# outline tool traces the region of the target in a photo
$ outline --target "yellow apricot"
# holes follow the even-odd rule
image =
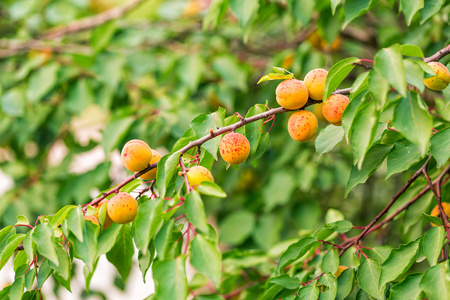
[[[319,121],[323,122],[326,121],[323,115],[322,111],[323,103],[319,103],[314,105],[312,111],[316,116],[318,120]]]
[[[227,163],[235,165],[235,164],[239,164],[245,161],[248,157],[250,153],[250,144],[248,140],[244,135],[235,132],[231,132],[224,135],[221,140],[219,146],[219,151],[222,157]]]
[[[334,274],[335,277],[337,278],[341,275],[344,270],[348,269],[348,267],[344,266],[339,266],[337,271]]]
[[[288,130],[291,137],[296,141],[302,142],[310,140],[316,133],[318,129],[318,122],[316,116],[312,112],[305,110],[301,110],[293,113],[290,117],[288,121]]]
[[[446,215],[449,216],[450,216],[450,203],[444,202],[442,202],[442,206]],[[430,215],[435,217],[439,217],[439,208],[437,204],[433,209]],[[434,225],[436,224],[431,223],[432,226],[436,226],[438,225]]]
[[[450,73],[449,71],[442,63],[438,62],[431,62],[427,64],[433,69],[433,70],[436,74],[436,75],[429,78],[424,79],[424,83],[428,88],[433,90],[440,91],[446,88],[450,82]]]
[[[314,69],[309,72],[305,77],[304,79],[304,83],[308,89],[309,97],[314,100],[322,100],[328,71],[324,69],[318,68],[319,69]]]
[[[138,205],[136,200],[129,194],[124,192],[120,192],[110,199],[107,205],[107,211],[112,221],[121,224],[132,222],[135,218],[137,214],[138,210]]]
[[[144,141],[135,139],[127,142],[124,146],[122,150],[121,155],[122,162],[127,169],[134,172],[138,172],[144,169],[150,162],[152,158],[152,151],[150,147]]]
[[[342,116],[344,111],[349,103],[349,99],[346,95],[336,94],[328,97],[327,101],[323,103],[322,110],[323,115],[326,120],[333,125],[338,126],[342,124]]]
[[[214,178],[209,170],[202,166],[192,166],[186,174],[190,186],[192,187],[200,185],[201,182],[205,181],[214,182]]]
[[[276,89],[276,99],[279,105],[287,109],[299,109],[305,105],[309,97],[308,90],[304,82],[296,79],[289,79],[285,80],[278,85]]]
[[[99,221],[98,220],[95,216],[91,215],[90,216],[86,215],[84,217],[85,220],[90,221],[96,225],[99,225]]]
[[[141,179],[148,180],[152,180],[156,178],[157,168],[155,168],[147,172],[140,176]],[[158,162],[161,158],[161,156],[157,151],[153,150],[151,150],[152,152],[152,157],[150,163],[151,164]]]
[[[103,229],[107,229],[109,227],[113,224],[113,222],[110,217],[108,213],[108,210],[106,210],[105,218],[103,226]],[[103,205],[108,203],[110,201],[106,199],[104,199],[100,201],[97,206],[97,211],[94,215],[99,221],[100,219],[99,214],[100,210]]]

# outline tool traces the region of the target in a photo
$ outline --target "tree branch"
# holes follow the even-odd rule
[[[427,63],[435,61],[438,61],[445,56],[449,54],[450,54],[450,45],[448,45],[431,56],[426,58],[423,58],[423,60]]]

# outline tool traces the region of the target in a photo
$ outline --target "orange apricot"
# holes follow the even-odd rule
[[[189,184],[192,187],[200,185],[201,182],[205,181],[214,182],[214,180],[213,176],[210,171],[206,168],[202,166],[192,166],[186,174]]]
[[[108,211],[106,208],[105,221],[104,219],[103,229],[107,229],[109,227],[113,224],[113,222],[110,217],[108,213]],[[97,206],[97,211],[94,215],[99,221],[100,219],[99,214],[100,210],[103,205],[108,203],[110,201],[106,199],[104,199],[100,201]]]
[[[90,221],[96,225],[99,225],[99,221],[98,220],[95,216],[91,215],[85,215],[84,218],[85,220]]]
[[[442,63],[438,62],[431,62],[427,64],[433,69],[433,70],[436,74],[437,75],[424,79],[424,84],[430,89],[438,91],[444,90],[450,83],[450,73],[449,71]]]
[[[122,150],[121,155],[122,162],[127,169],[134,172],[138,172],[144,169],[150,162],[152,158],[152,151],[150,147],[144,141],[135,139],[127,142],[124,146]]]
[[[289,79],[283,81],[277,86],[276,91],[276,99],[279,105],[287,109],[298,109],[304,106],[308,100],[309,95],[308,93],[308,89],[304,83],[305,82],[295,79]]]
[[[346,95],[336,94],[328,97],[327,101],[323,103],[322,110],[323,115],[326,120],[333,125],[338,126],[342,124],[342,116],[344,111],[349,103],[349,99]]]
[[[120,192],[111,198],[107,205],[107,211],[112,221],[121,224],[132,222],[135,218],[137,214],[138,210],[138,205],[136,200],[129,194],[124,192]]]
[[[227,163],[235,165],[235,164],[239,164],[245,161],[248,157],[250,153],[250,144],[248,140],[244,135],[235,132],[231,132],[224,135],[221,140],[219,146],[219,151],[221,156]]]
[[[337,278],[341,275],[344,270],[348,269],[348,267],[344,266],[339,266],[337,271],[334,274],[335,277]]]
[[[319,121],[323,122],[326,121],[323,115],[322,111],[323,103],[319,103],[314,105],[312,111],[316,116],[318,120]]]
[[[319,69],[314,69],[309,72],[305,77],[304,79],[304,83],[308,89],[309,97],[314,100],[322,100],[324,92],[325,84],[328,72],[328,71],[324,69],[318,68]]]
[[[288,131],[291,137],[296,141],[302,142],[310,140],[316,133],[318,129],[318,122],[316,116],[312,112],[305,110],[301,110],[293,113],[290,117],[288,121]]]
[[[155,168],[147,172],[140,176],[141,179],[148,180],[152,180],[156,178],[157,168]],[[161,155],[156,151],[155,150],[151,150],[152,152],[152,157],[150,161],[150,165],[151,164],[158,162],[161,158]]]
[[[444,202],[442,202],[442,206],[446,215],[449,216],[450,216],[450,203]],[[430,216],[439,217],[439,209],[438,205],[436,205],[431,212]],[[436,224],[431,223],[432,226],[436,226],[438,225],[434,225]]]

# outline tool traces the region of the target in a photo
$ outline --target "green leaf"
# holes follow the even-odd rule
[[[344,233],[349,231],[353,228],[353,224],[350,221],[346,220],[342,220],[330,223],[329,223],[325,225],[325,228],[333,230],[339,233]]]
[[[258,84],[265,81],[276,80],[281,80],[292,79],[294,76],[294,74],[290,73],[286,74],[274,73],[270,73],[267,75],[265,75],[261,77],[257,83]]]
[[[424,57],[424,54],[420,47],[419,47],[415,45],[403,44],[405,45],[401,45],[401,54],[407,56],[417,57],[422,58]],[[424,1],[422,0],[413,0],[416,1]]]
[[[208,12],[204,18],[202,28],[203,26],[203,30],[211,29],[215,29],[219,23],[221,21],[227,10],[229,5],[229,0],[213,0],[209,6]]]
[[[418,299],[419,295],[421,291],[419,287],[419,284],[422,278],[423,274],[411,274],[406,277],[402,282],[396,284],[391,288],[390,293],[388,300],[392,300],[399,299],[397,300],[406,299]]]
[[[36,251],[36,246],[33,242],[32,240],[32,236],[33,230],[30,230],[26,235],[23,241],[24,250],[27,255],[27,259],[31,262],[34,258],[34,255]]]
[[[180,152],[177,152],[163,156],[158,163],[157,167],[157,171],[156,180],[158,188],[160,198],[164,198],[166,194],[166,190],[174,176],[176,174],[177,166],[179,162]]]
[[[83,274],[85,278],[85,287],[87,292],[89,293],[90,283],[91,280],[98,263],[98,257],[94,262],[94,264],[92,269],[91,271],[87,265],[86,264],[83,268]]]
[[[131,269],[132,259],[134,252],[134,248],[133,239],[131,233],[131,227],[128,225],[123,225],[117,237],[116,241],[114,245],[111,249],[106,255],[108,261],[112,263],[116,268],[120,274],[125,283]]]
[[[174,226],[174,220],[170,219],[163,225],[157,234],[155,238],[155,242],[154,243],[156,252],[158,253],[158,259],[163,260],[168,259],[168,253],[170,249],[171,244],[173,243],[172,239],[174,231],[173,232]]]
[[[44,223],[36,226],[33,231],[32,236],[33,242],[37,245],[37,249],[39,253],[53,263],[54,265],[59,266],[58,256],[56,251],[55,244],[53,240],[54,239],[52,226],[48,223]]]
[[[28,101],[34,103],[38,101],[50,91],[57,82],[57,73],[59,69],[59,65],[56,63],[50,63],[36,71],[32,73],[29,79],[29,84],[27,92],[27,97]]]
[[[263,191],[263,197],[265,201],[265,212],[268,212],[278,205],[283,205],[288,203],[295,188],[294,175],[291,173],[284,170],[272,173],[269,182],[264,186]],[[275,198],[274,195],[278,195]]]
[[[425,271],[419,284],[420,289],[424,291],[426,295],[429,300],[433,300],[450,299],[450,285],[449,272],[448,261],[439,264],[430,268]]]
[[[1,110],[6,114],[13,117],[19,117],[24,115],[25,111],[25,101],[24,94],[22,90],[17,88],[13,88],[6,91],[0,98]]]
[[[95,53],[97,53],[107,47],[116,30],[117,26],[115,21],[113,20],[108,22],[107,22],[100,26],[99,26],[93,30],[89,42],[91,46]]]
[[[180,59],[179,65],[177,69],[177,74],[183,84],[187,86],[191,91],[196,91],[200,82],[203,70],[205,69],[203,60],[201,56],[197,54],[191,54]]]
[[[293,0],[287,2],[290,10],[296,19],[298,20],[305,26],[310,23],[315,7],[315,1],[303,0]]]
[[[96,60],[95,69],[99,79],[101,80],[110,91],[115,92],[120,81],[123,75],[125,60],[124,55],[116,53],[108,53],[104,52],[98,56]]]
[[[15,280],[12,284],[9,293],[9,300],[18,300],[22,299],[24,289],[25,277],[23,276],[20,277],[15,279]]]
[[[322,130],[321,130],[315,141],[315,146],[317,155],[316,158],[316,162],[318,161],[322,154],[330,152],[339,142],[341,142],[344,136],[344,129],[340,126],[329,125]]]
[[[56,265],[50,261],[49,262],[50,267],[57,273],[66,281],[70,280],[72,265],[68,252],[64,249],[62,245],[58,243],[55,243],[54,248],[56,251],[59,264],[57,265]]]
[[[235,57],[228,55],[222,55],[214,59],[212,66],[213,70],[218,73],[223,80],[225,80],[226,84],[241,91],[245,92],[248,90],[247,79],[247,73],[246,69],[244,69],[242,64],[237,61]]]
[[[187,219],[198,229],[207,234],[208,230],[208,225],[206,219],[206,215],[204,205],[201,197],[199,193],[195,190],[190,192],[187,196],[184,204],[184,208],[186,213]]]
[[[377,104],[377,107],[380,111],[380,109],[384,108],[386,101],[388,97],[389,89],[389,82],[384,79],[376,69],[372,69],[369,73],[368,79],[368,83],[371,94],[371,98],[375,100]]]
[[[403,13],[404,13],[407,25],[410,26],[412,20],[414,16],[420,9],[424,7],[424,0],[401,0],[401,6]],[[422,57],[424,56],[419,56]]]
[[[392,250],[389,256],[383,263],[381,266],[381,274],[379,284],[383,287],[389,282],[395,280],[409,270],[409,269],[415,261],[418,253],[419,247],[419,241],[414,241],[407,244],[401,246],[397,249]]]
[[[418,146],[422,155],[424,155],[428,142],[429,141],[433,123],[432,119],[424,103],[419,94],[413,91],[410,91],[406,98],[402,98],[395,108],[394,113],[393,125],[395,129],[399,130],[404,136],[406,138]]]
[[[350,92],[350,94],[358,93],[359,91],[366,90],[368,87],[368,75],[371,73],[369,72],[365,72],[361,74],[360,74],[353,83]]]
[[[414,60],[408,59],[404,59],[403,61],[406,74],[406,82],[411,85],[415,86],[421,93],[425,90],[424,77],[424,73],[420,65]]]
[[[332,13],[334,16],[337,7],[342,1],[343,0],[331,0],[331,5]]]
[[[139,251],[138,257],[139,265],[139,269],[141,270],[142,276],[144,283],[146,282],[145,278],[148,270],[150,266],[153,262],[155,257],[155,248],[152,243],[149,249],[149,251],[147,251],[145,255],[143,253]]]
[[[49,264],[49,262],[46,258],[42,263],[39,268],[38,276],[37,277],[38,289],[42,289],[42,287],[45,282],[51,274],[53,271]]]
[[[364,183],[381,165],[388,153],[392,147],[392,145],[388,145],[376,144],[370,148],[366,155],[364,162],[360,170],[356,165],[352,167],[351,173],[346,187],[345,194],[345,198],[351,190],[360,183]]]
[[[101,232],[98,238],[97,247],[97,256],[99,256],[105,254],[110,251],[110,250],[113,246],[114,245],[118,235],[121,230],[122,225],[116,224],[118,223],[113,223],[111,226]],[[140,211],[141,207],[139,207]]]
[[[245,135],[248,140],[250,144],[250,154],[246,162],[249,162],[253,160],[257,151],[258,146],[261,139],[261,136],[263,132],[263,119],[257,121],[249,123],[244,126],[245,130]],[[259,114],[267,110],[265,106],[261,105],[253,105],[249,110],[245,117],[246,118]]]
[[[153,269],[153,275],[156,285],[156,299],[165,299],[182,300],[186,299],[188,294],[187,285],[187,281],[185,269],[185,256],[180,256],[173,260],[158,261],[154,264]]]
[[[306,286],[302,288],[298,291],[298,294],[296,300],[317,300],[319,296],[319,292],[320,292],[319,288],[312,283],[308,286]]]
[[[260,158],[265,152],[268,146],[269,142],[269,133],[266,132],[262,134],[258,147],[255,153],[254,160],[256,160]]]
[[[17,246],[19,246],[22,241],[23,241],[25,234],[13,234],[12,236],[7,239],[6,245],[2,250],[0,253],[0,270],[4,267],[10,258],[16,250]]]
[[[219,127],[223,127],[224,125],[225,109],[221,107],[215,112],[207,115],[206,114],[202,114],[197,117],[191,122],[190,126],[194,131],[196,133],[196,137],[199,138],[206,136],[210,134],[210,130],[215,130]],[[215,160],[218,160],[218,154],[217,154],[220,142],[220,137],[216,137],[202,144],[202,148],[209,152],[213,156]]]
[[[445,1],[443,0],[425,0],[423,8],[420,11],[421,18],[420,25],[421,25],[427,20],[434,15],[440,11]]]
[[[322,260],[322,270],[326,273],[330,273],[334,274],[338,269],[339,265],[339,256],[336,250],[330,249],[324,256]]]
[[[220,281],[222,270],[222,255],[217,245],[217,243],[205,238],[202,234],[197,234],[191,243],[191,258],[190,260],[193,267],[206,276],[211,279],[217,289],[220,285]]]
[[[16,234],[16,230],[14,226],[13,225],[9,225],[4,228],[0,230],[0,252],[3,250],[7,243],[8,239],[9,238],[14,235]]]
[[[82,229],[83,238],[83,242],[76,238],[71,234],[69,235],[69,239],[74,250],[74,256],[81,259],[86,265],[92,273],[94,270],[94,265],[96,261],[97,253],[97,245],[98,235],[100,228],[96,225],[91,222],[84,222],[83,231]]]
[[[379,264],[377,261],[370,259],[365,259],[359,267],[357,273],[356,278],[357,276],[358,283],[361,289],[371,296],[377,299],[384,299],[384,288],[380,291],[378,284],[380,277],[381,269]]]
[[[270,283],[274,283],[275,284],[283,287],[287,289],[298,289],[300,285],[300,282],[298,278],[291,278],[289,275],[285,274],[271,279],[270,278]]]
[[[336,299],[338,300],[342,300],[346,298],[351,292],[353,288],[354,278],[355,280],[355,274],[353,269],[351,268],[347,268],[349,269],[344,270],[341,274],[337,279],[337,292]]]
[[[372,257],[376,260],[381,264],[389,257],[389,255],[393,249],[391,246],[387,245],[379,245],[370,250]]]
[[[337,291],[337,282],[336,277],[329,273],[325,273],[327,274],[322,275],[319,280],[318,283],[329,288],[320,293],[319,300],[334,300],[336,299]]]
[[[438,217],[432,216],[427,214],[423,212],[422,213],[422,214],[426,220],[438,226],[442,226],[443,225],[442,220]]]
[[[239,21],[241,28],[245,28],[251,19],[252,17],[256,17],[258,11],[259,5],[259,1],[257,0],[239,1],[241,0],[230,0],[230,4],[229,4],[232,11],[235,15]]]
[[[353,69],[355,67],[355,63],[357,63],[361,60],[355,57],[351,57],[340,61],[333,66],[329,71],[327,76],[324,90],[323,101],[325,102],[327,99],[335,90],[345,78]]]
[[[80,242],[83,242],[83,229],[84,219],[82,209],[79,205],[75,208],[70,210],[67,214],[66,221],[67,221],[67,225],[69,229],[77,238]]]
[[[92,103],[94,102],[95,98],[93,90],[90,82],[85,78],[80,78],[75,84],[71,85],[68,91],[67,96],[65,100],[65,108],[70,112],[76,114],[80,113]]]
[[[309,250],[320,244],[317,240],[311,237],[306,237],[301,239],[297,242],[289,246],[287,250],[282,254],[278,263],[275,275],[279,275],[282,270],[288,265],[302,257]]]
[[[447,129],[441,130],[433,135],[430,140],[431,146],[431,153],[437,162],[437,167],[439,168],[447,162],[450,157],[450,128],[445,128]]]
[[[154,200],[149,200],[139,205],[138,213],[135,219],[133,224],[134,228],[134,240],[138,249],[139,249],[144,256],[147,253],[150,241],[152,238],[155,232],[160,225],[163,219],[163,209],[164,199],[156,199]]]
[[[342,127],[344,130],[346,139],[348,140],[350,130],[352,126],[353,121],[360,106],[362,106],[362,103],[366,103],[366,99],[369,95],[368,91],[363,91],[359,93],[360,94],[350,96],[350,100],[349,104],[345,110],[344,111],[342,121]]]
[[[69,211],[76,207],[78,207],[74,205],[67,205],[63,207],[62,207],[53,217],[51,221],[52,227],[57,227],[62,224],[63,220],[66,218]]]
[[[254,229],[255,225],[255,217],[253,213],[249,211],[245,210],[240,210],[227,215],[219,225],[220,241],[224,243],[234,245],[238,245],[245,241],[252,233]]]
[[[220,186],[214,183],[206,181],[203,181],[197,188],[198,192],[205,195],[212,196],[220,198],[226,198],[227,196]]]
[[[24,216],[22,215],[20,215],[16,217],[17,219],[17,221],[15,225],[28,225],[30,224],[28,219]]]
[[[438,227],[433,227],[428,230],[422,237],[421,242],[422,248],[429,263],[431,267],[432,266],[436,265],[438,261],[440,255],[444,244],[444,237],[445,231],[443,226],[436,226]]]
[[[128,131],[130,127],[134,121],[134,117],[115,117],[108,122],[106,127],[103,133],[101,144],[105,152],[106,153],[110,153],[119,143],[123,138]]]
[[[422,157],[419,150],[417,146],[405,139],[401,139],[395,143],[393,148],[389,153],[387,159],[387,170],[386,179],[388,179],[391,175],[402,172],[409,169],[413,165],[418,162],[419,162]]]
[[[377,2],[379,1],[375,0],[346,0],[344,5],[345,15],[345,21],[343,27],[344,28],[352,21],[358,17],[364,14]]]
[[[401,53],[401,48],[399,44],[395,44],[388,48],[384,48],[377,53],[375,57],[375,62],[374,67],[384,79],[390,83],[403,97],[406,97],[406,75],[403,63],[403,59]]]

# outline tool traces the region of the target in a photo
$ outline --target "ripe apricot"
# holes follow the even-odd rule
[[[221,140],[219,146],[219,151],[222,157],[227,163],[235,165],[235,164],[239,164],[245,161],[248,157],[250,153],[250,144],[247,138],[243,135],[235,132],[231,132],[224,135]]]
[[[446,215],[449,216],[450,216],[450,203],[444,202],[442,202],[442,206]],[[436,205],[431,212],[430,216],[439,217],[439,209],[438,205]],[[431,223],[432,226],[436,226],[438,225],[434,225],[436,224]]]
[[[342,116],[344,111],[349,103],[349,99],[346,95],[335,94],[328,97],[327,101],[323,103],[322,112],[324,117],[327,121],[333,125],[338,126],[342,124]]]
[[[137,214],[138,210],[138,205],[136,200],[129,194],[124,192],[120,192],[110,199],[107,205],[107,211],[112,221],[121,224],[132,222],[135,218]]]
[[[319,103],[314,105],[313,106],[312,112],[314,113],[318,120],[319,121],[323,122],[326,121],[323,115],[322,111],[323,103]]]
[[[308,89],[309,97],[314,100],[322,100],[328,71],[324,69],[318,68],[319,69],[314,69],[309,72],[308,73],[305,77],[304,79],[304,83]]]
[[[348,267],[344,266],[339,266],[337,271],[334,274],[335,277],[337,278],[341,275],[344,270],[348,269]]]
[[[438,62],[431,62],[427,64],[433,69],[433,70],[436,74],[436,75],[429,78],[424,79],[424,83],[428,88],[433,90],[440,91],[446,88],[450,82],[450,73],[449,71],[442,63]]]
[[[84,217],[85,220],[90,221],[95,224],[98,225],[99,225],[99,221],[98,220],[95,216],[91,215],[90,216],[86,215]]]
[[[312,112],[305,110],[301,110],[293,113],[290,117],[288,121],[288,130],[291,137],[296,141],[304,142],[310,140],[316,133],[318,129],[318,122],[316,116]]]
[[[298,109],[304,106],[307,101],[309,96],[308,89],[304,83],[305,82],[295,79],[290,79],[282,81],[277,87],[276,90],[276,99],[279,105],[287,109]]]
[[[122,162],[127,169],[134,172],[138,172],[144,169],[150,162],[152,158],[152,151],[150,147],[142,140],[135,139],[127,142],[124,146],[122,150],[121,155]]]
[[[206,168],[202,166],[192,166],[186,174],[190,186],[195,186],[200,185],[201,182],[205,181],[214,182],[214,179],[210,171]]]
[[[141,179],[148,180],[152,180],[156,178],[157,168],[155,168],[147,172],[140,176]],[[161,155],[156,151],[155,150],[151,150],[152,152],[152,157],[150,161],[150,165],[151,164],[158,162],[161,158]]]
[[[104,219],[103,229],[107,229],[109,227],[113,224],[113,222],[110,217],[108,213],[108,211],[106,208],[105,221]],[[94,215],[99,221],[100,219],[99,214],[100,210],[103,205],[108,203],[109,200],[105,199],[104,199],[100,201],[97,206],[97,211]]]

